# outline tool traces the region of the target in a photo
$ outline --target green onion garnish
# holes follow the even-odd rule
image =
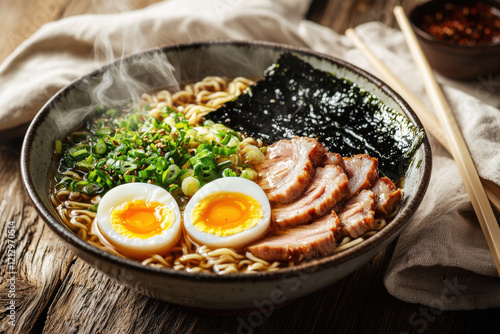
[[[62,150],[62,144],[61,140],[55,140],[55,153],[57,154],[61,154]]]
[[[107,146],[106,142],[102,139],[100,139],[96,145],[95,147],[96,149],[96,153],[100,155],[101,155],[105,154],[107,150]]]
[[[173,164],[169,166],[167,170],[163,173],[162,180],[163,183],[173,183],[175,179],[179,176],[180,172],[180,168],[177,165]]]

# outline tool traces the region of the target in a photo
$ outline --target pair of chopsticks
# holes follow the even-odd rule
[[[426,108],[416,96],[412,94],[396,76],[389,70],[387,66],[372,53],[353,29],[347,29],[346,34],[391,87],[395,89],[412,108],[418,116],[427,131],[431,133],[440,143],[446,149],[450,152],[456,162],[484,234],[498,272],[500,277],[500,230],[489,201],[500,214],[500,189],[492,182],[480,178],[471,157],[467,146],[446,100],[421,49],[402,6],[395,6],[394,13],[403,33],[410,51],[423,79],[427,93],[438,116],[440,121]]]

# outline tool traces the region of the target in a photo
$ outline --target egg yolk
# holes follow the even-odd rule
[[[258,224],[263,217],[264,213],[263,209],[259,202],[252,197],[239,193],[222,192],[207,197],[203,199],[196,205],[191,214],[191,219],[195,228],[201,231],[219,236],[219,237],[233,235],[249,229]]]
[[[128,238],[132,238],[147,239],[159,234],[168,229],[172,224],[174,220],[173,212],[167,207],[157,202],[147,202],[143,200],[135,200],[126,202],[113,209],[110,219],[111,225],[115,231]]]

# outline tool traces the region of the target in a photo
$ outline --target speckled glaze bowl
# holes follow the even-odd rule
[[[64,138],[81,124],[81,110],[93,103],[89,88],[117,66],[126,63],[131,70],[142,59],[165,54],[175,69],[174,74],[179,82],[199,80],[208,75],[257,77],[285,51],[293,53],[312,65],[350,80],[376,96],[388,106],[399,111],[418,127],[423,128],[417,117],[401,97],[384,83],[360,69],[346,62],[308,50],[261,42],[235,42],[220,41],[172,46],[148,51],[125,59],[96,71],[74,82],[57,93],[40,111],[31,124],[24,141],[21,160],[23,181],[30,198],[41,217],[75,254],[119,283],[152,297],[191,308],[210,310],[228,310],[269,309],[320,289],[346,276],[365,264],[386,247],[397,237],[419,205],[429,182],[431,166],[431,150],[426,138],[415,154],[406,175],[404,185],[404,202],[395,219],[381,231],[366,241],[339,253],[268,273],[227,275],[197,274],[145,266],[137,262],[119,257],[92,246],[80,239],[58,219],[51,205],[48,194],[54,166],[53,150],[54,140]],[[153,86],[157,84],[150,77],[139,70],[136,77]]]

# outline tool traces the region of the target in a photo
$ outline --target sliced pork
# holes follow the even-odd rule
[[[300,197],[313,178],[315,173],[316,167],[320,164],[325,151],[324,146],[315,139],[303,137],[297,137],[291,140],[281,140],[268,147],[266,152],[265,161],[257,168],[261,177],[259,185],[266,193],[270,202],[281,203],[290,203]]]
[[[294,202],[288,204],[274,205],[272,209],[272,221],[281,226],[285,226],[305,224],[327,213],[341,200],[349,193],[349,182],[347,176],[339,166],[328,165],[323,168],[318,166],[315,175],[309,186],[305,190],[302,196]]]
[[[374,215],[374,193],[370,190],[362,190],[361,192],[350,199],[337,213],[340,219],[343,234],[351,237],[352,238],[356,238],[368,231],[373,229],[375,224]]]
[[[349,185],[350,191],[349,198],[355,195],[364,189],[370,189],[376,180],[378,176],[378,161],[376,158],[372,158],[368,155],[364,154],[359,154],[348,158],[344,158],[345,167],[345,171],[349,179]]]
[[[334,235],[339,225],[339,219],[336,213],[332,211],[328,214],[315,221],[310,224],[301,225],[296,227],[289,227],[278,231],[248,247],[248,250],[254,255],[268,261],[298,261],[315,257],[328,255],[332,253],[336,246],[336,241]]]
[[[401,189],[396,189],[395,185],[390,179],[386,177],[382,177],[376,181],[372,188],[375,196],[375,211],[377,215],[385,216],[393,212],[394,208],[401,202],[402,194]]]
[[[323,167],[327,165],[331,165],[340,166],[344,171],[345,169],[345,164],[343,159],[341,155],[337,153],[333,153],[329,151],[327,151],[323,156],[321,163],[322,168]]]

